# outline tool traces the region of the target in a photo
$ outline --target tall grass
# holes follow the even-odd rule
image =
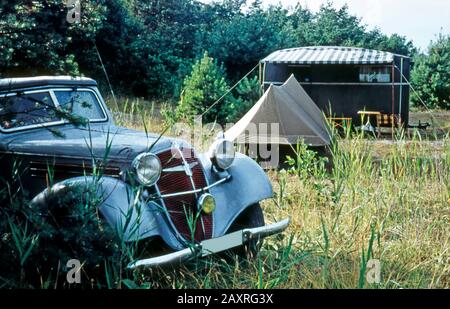
[[[121,253],[117,259],[111,259],[99,264],[92,287],[115,288],[353,288],[450,288],[450,227],[449,223],[450,203],[450,140],[448,135],[437,141],[428,139],[415,132],[409,137],[401,131],[395,132],[393,140],[378,140],[350,130],[345,130],[344,136],[334,133],[328,156],[331,168],[325,169],[325,160],[320,159],[300,143],[296,148],[295,156],[287,159],[291,169],[268,172],[275,191],[274,198],[262,203],[267,223],[289,216],[293,221],[285,233],[266,239],[258,257],[248,262],[216,256],[200,259],[171,270],[143,270],[127,271],[124,267],[128,261],[139,255],[138,249],[119,240],[118,247]],[[27,227],[10,220],[5,238],[11,237],[18,246],[13,257],[17,278],[0,276],[0,284],[5,287],[26,286],[25,264],[30,262],[28,257],[39,241],[39,234],[31,233]],[[143,108],[141,102],[123,103],[123,110],[115,112],[118,124],[158,132],[154,125],[164,122],[154,109]],[[381,267],[381,282],[372,284],[367,282],[368,262],[371,258],[379,260]],[[57,287],[58,274],[43,279],[42,289]]]
[[[286,233],[267,239],[258,258],[245,266],[237,262],[233,263],[213,257],[164,275],[164,281],[152,281],[154,287],[200,288],[450,288],[450,227],[448,223],[450,206],[450,140],[448,134],[440,139],[424,136],[417,131],[407,134],[400,130],[393,132],[393,140],[383,140],[344,128],[344,135],[333,132],[333,142],[329,150],[331,167],[328,171],[324,167],[325,161],[314,155],[300,143],[295,149],[295,157],[286,159],[291,167],[288,171],[270,171],[269,176],[274,186],[275,194],[274,198],[263,203],[266,221],[272,222],[288,216],[292,218],[292,224]],[[379,259],[381,267],[381,283],[368,283],[366,279],[368,260]],[[143,283],[152,280],[145,277]]]
[[[411,287],[449,287],[449,256],[450,234],[448,218],[450,208],[449,195],[450,150],[448,136],[439,142],[440,146],[436,151],[433,142],[416,137],[407,141],[404,135],[383,147],[383,157],[377,151],[377,141],[363,138],[360,134],[353,134],[344,138],[336,137],[331,149],[333,166],[326,178],[311,177],[305,179],[289,174],[287,183],[275,184],[276,190],[282,190],[288,199],[282,204],[269,201],[265,203],[265,211],[275,217],[290,215],[294,222],[290,230],[298,241],[293,244],[297,254],[311,252],[303,267],[294,273],[281,287],[380,287],[384,288]],[[382,269],[380,285],[370,286],[365,280],[366,264],[371,257],[380,260]],[[278,172],[273,172],[272,179],[279,179]],[[295,253],[291,258],[295,260]]]

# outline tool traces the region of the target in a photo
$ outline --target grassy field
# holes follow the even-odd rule
[[[325,169],[309,150],[301,148],[298,154],[299,164],[287,169],[267,172],[274,186],[275,197],[263,203],[266,221],[270,223],[289,216],[293,221],[285,234],[265,240],[260,256],[256,260],[246,264],[229,262],[216,257],[196,262],[174,271],[155,274],[139,274],[136,284],[143,287],[188,288],[450,288],[450,230],[449,219],[450,211],[450,140],[445,129],[450,120],[450,113],[439,111],[432,116],[425,112],[412,113],[411,122],[434,120],[435,127],[425,132],[411,131],[407,134],[400,132],[377,139],[352,133],[344,137],[336,136],[330,151],[331,169]],[[369,283],[365,278],[372,265],[368,261],[372,259],[378,261],[381,268],[379,283]],[[147,126],[160,130],[162,121],[156,113],[143,115],[148,119]],[[119,119],[119,123],[136,128],[142,128],[142,122]],[[439,138],[434,138],[437,127],[439,132]]]
[[[266,171],[274,187],[274,197],[262,203],[266,222],[274,222],[290,216],[291,224],[285,233],[265,239],[260,253],[256,259],[244,261],[216,256],[192,262],[177,269],[162,271],[126,271],[125,266],[134,258],[137,249],[132,245],[123,243],[115,244],[111,238],[99,238],[105,231],[95,213],[91,212],[97,206],[81,203],[75,208],[71,206],[66,209],[76,215],[76,222],[64,233],[62,243],[79,244],[78,248],[96,260],[86,259],[91,268],[83,268],[83,279],[87,288],[347,288],[450,288],[450,138],[447,128],[450,118],[450,112],[438,111],[432,116],[428,113],[412,113],[412,119],[417,120],[432,117],[436,125],[426,131],[394,132],[379,139],[350,131],[345,134],[335,134],[326,158],[321,158],[302,144],[298,145],[291,165],[286,164],[284,169]],[[52,247],[48,247],[43,240],[61,237],[61,233],[41,228],[42,222],[32,219],[40,210],[32,211],[31,220],[20,220],[28,206],[19,198],[12,196],[7,220],[1,221],[2,240],[0,247],[11,251],[0,250],[0,255],[9,260],[0,276],[0,287],[72,288],[67,284],[63,263],[65,253],[55,259]],[[135,101],[129,104],[125,101],[114,115],[118,125],[159,133],[163,132],[167,121],[168,109],[155,104]],[[376,268],[380,270],[380,278],[372,277]],[[36,224],[38,230],[32,230],[29,224]],[[92,248],[83,241],[94,241]],[[37,274],[37,282],[28,280]],[[110,251],[104,251],[106,243]]]

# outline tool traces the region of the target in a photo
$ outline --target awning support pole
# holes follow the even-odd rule
[[[391,114],[393,118],[394,117],[395,113],[395,66],[395,60],[392,64],[392,110]],[[392,121],[392,128],[394,125],[394,121]],[[393,120],[395,119],[391,119]]]
[[[262,77],[262,65],[260,61],[259,64],[259,81],[261,85],[263,84]]]
[[[266,77],[266,63],[264,63],[263,66],[263,71],[262,75],[263,83],[265,81]]]
[[[400,83],[399,100],[399,120],[401,124],[402,122],[402,103],[403,85],[403,69],[404,59],[405,58],[401,57],[400,70],[401,71],[400,78]]]
[[[265,91],[264,87],[266,78],[266,62],[264,62],[263,67],[262,78],[263,82],[262,86],[261,90],[262,88],[262,93],[266,92]]]
[[[260,90],[260,95],[262,95],[264,88],[263,90],[264,84],[263,76],[262,73],[263,75],[262,68],[262,64],[263,63],[259,62],[259,74]]]

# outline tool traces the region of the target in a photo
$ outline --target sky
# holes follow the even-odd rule
[[[438,33],[450,34],[450,0],[334,0],[333,3],[336,8],[341,8],[344,4],[348,4],[351,13],[362,18],[362,23],[367,24],[369,30],[377,27],[384,33],[389,35],[393,33],[397,33],[413,41],[414,45],[425,51],[431,40],[435,40]],[[322,4],[326,3],[329,0],[262,0],[265,5],[281,3],[285,7],[294,6],[298,3],[314,12],[318,10]],[[204,2],[210,2],[213,0],[201,0]]]

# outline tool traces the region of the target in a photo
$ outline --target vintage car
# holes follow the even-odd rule
[[[96,81],[91,79],[59,76],[53,77],[13,78],[0,80],[0,137],[1,179],[12,178],[12,165],[20,160],[21,185],[30,197],[31,205],[44,204],[52,197],[65,194],[68,188],[95,183],[97,195],[102,198],[98,208],[104,220],[122,234],[123,239],[132,242],[158,237],[166,244],[170,251],[161,255],[148,257],[130,262],[129,268],[161,266],[234,249],[242,248],[263,238],[283,231],[290,224],[288,219],[266,226],[259,202],[273,196],[271,184],[263,170],[251,159],[239,153],[235,153],[233,143],[219,137],[212,145],[209,153],[197,153],[190,145],[183,141],[115,126],[113,118],[98,89]],[[83,126],[64,114],[68,114],[87,120]],[[103,167],[100,179],[95,173],[99,166]],[[138,185],[142,191],[133,190]]]

